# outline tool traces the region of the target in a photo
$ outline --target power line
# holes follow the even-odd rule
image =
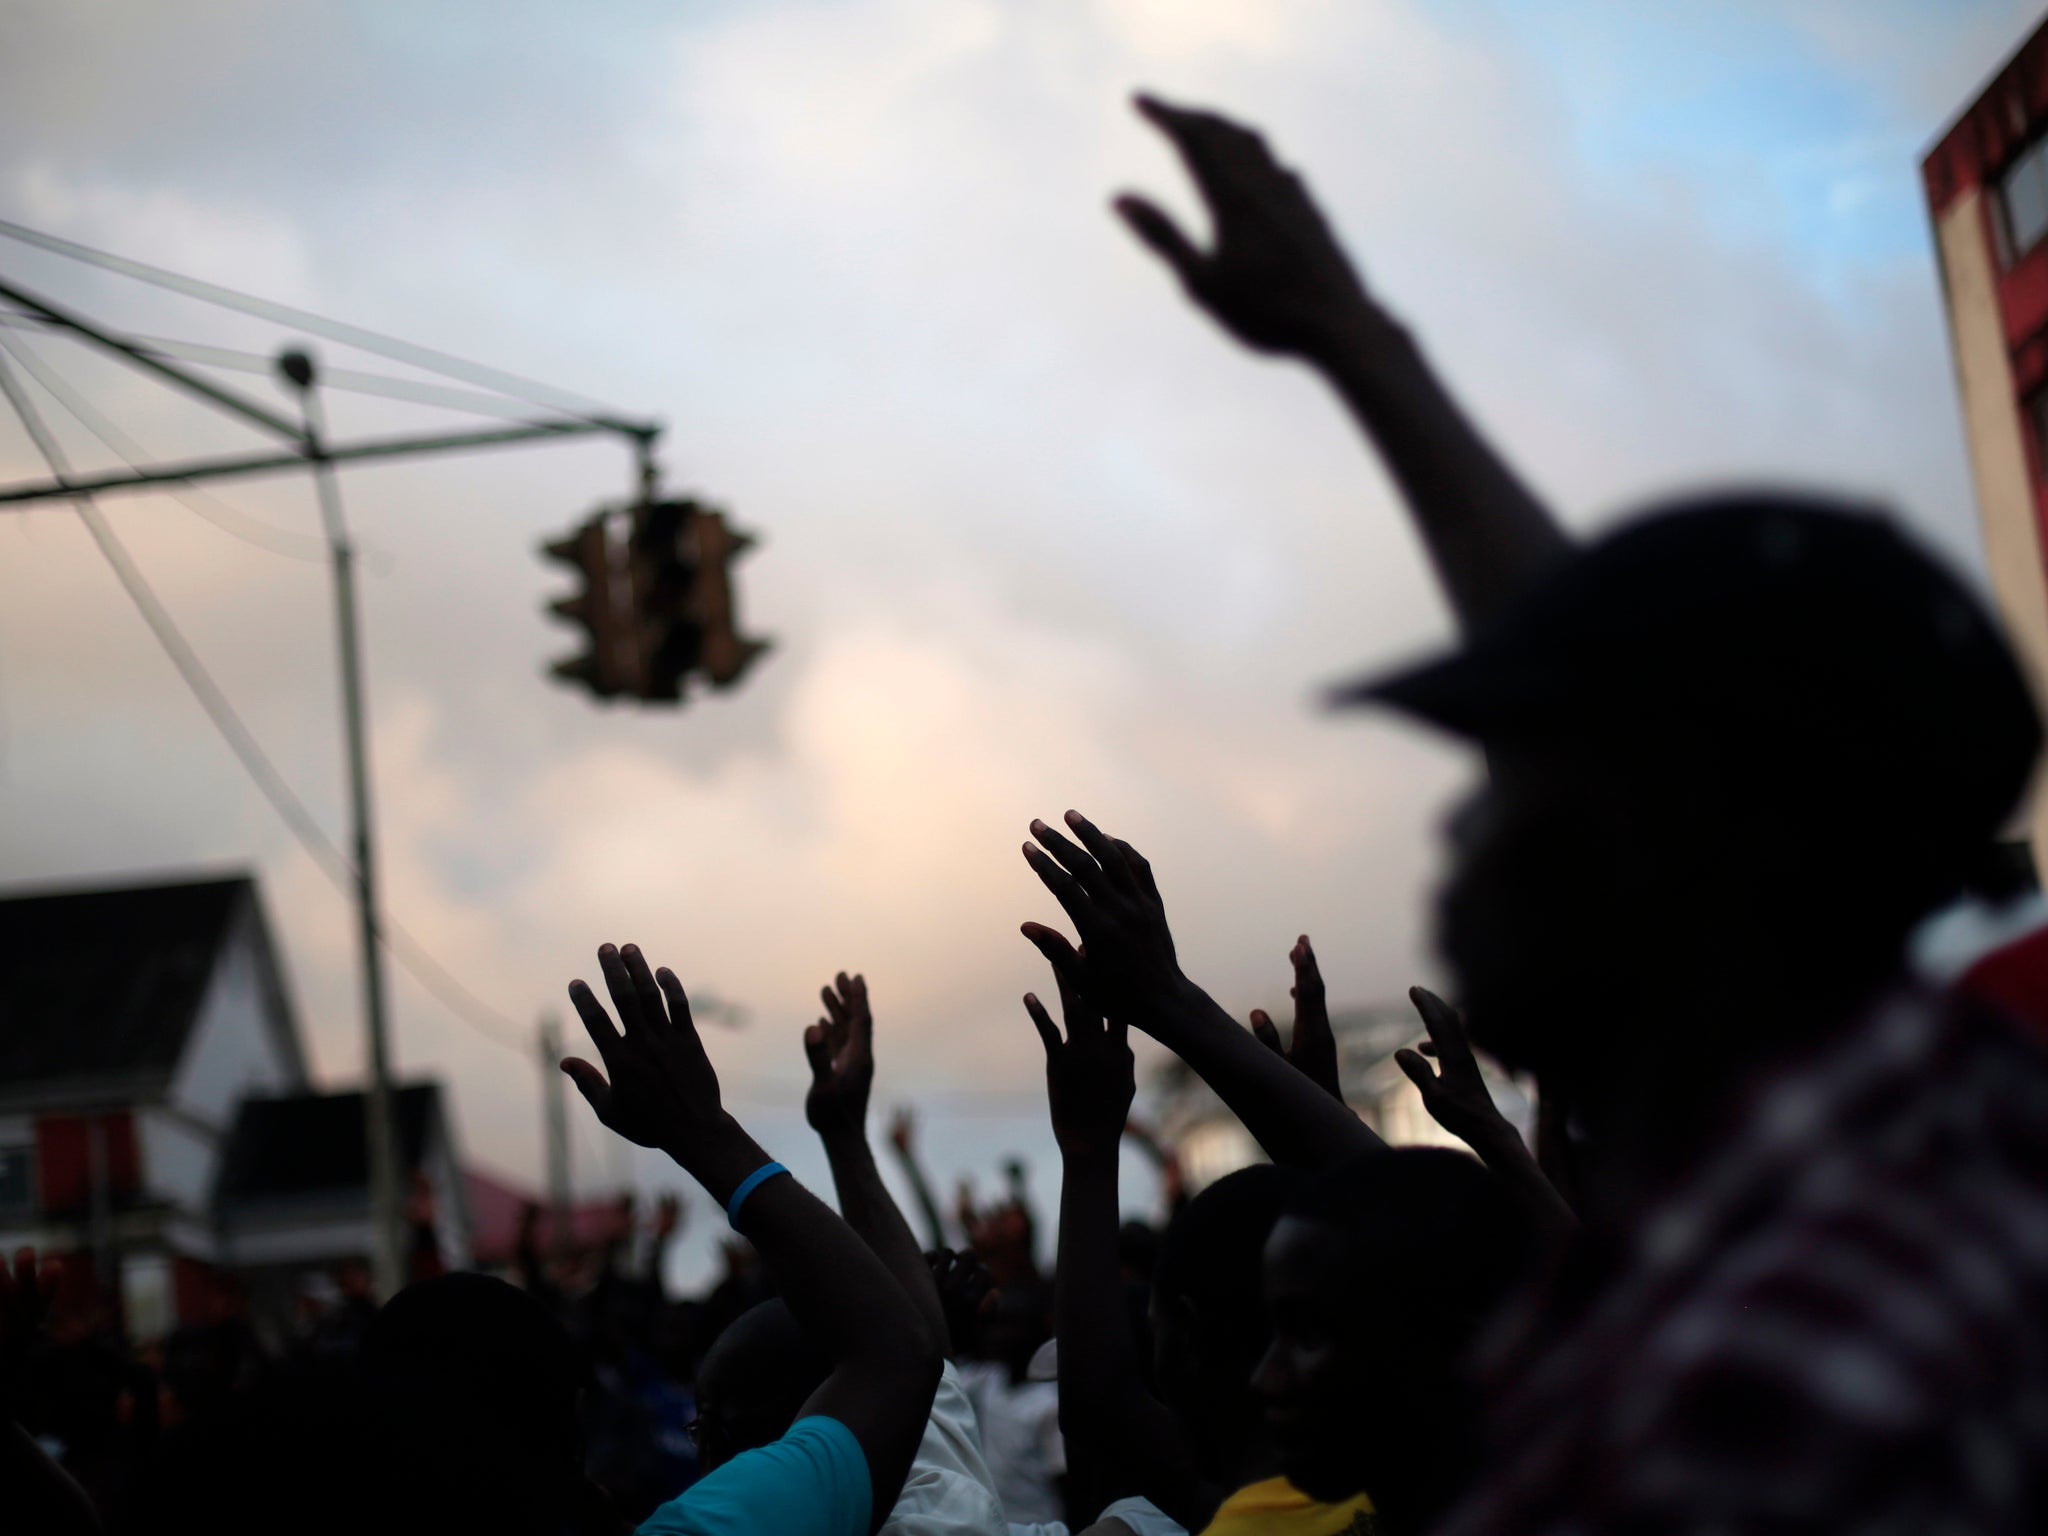
[[[528,408],[554,409],[541,402],[517,402],[501,394],[479,392],[391,375],[323,365],[320,376],[323,388],[404,401],[508,420],[529,420]],[[137,333],[124,333],[123,338],[144,355],[190,362],[274,378],[277,359],[263,353]],[[61,335],[69,335],[46,318],[18,310],[0,310],[0,325]]]
[[[273,554],[310,563],[325,563],[325,542],[314,535],[299,534],[249,516],[197,486],[165,487],[164,491],[190,511],[237,539]],[[23,341],[0,336],[0,348],[13,358],[68,414],[132,469],[141,469],[149,454],[66,382]]]
[[[77,512],[148,627],[246,771],[323,873],[347,895],[356,883],[354,864],[327,834],[261,746],[200,659],[88,493],[72,497]],[[527,1058],[530,1049],[517,1023],[478,998],[396,922],[379,913],[375,923],[376,938],[455,1016],[492,1041]],[[66,456],[8,362],[0,358],[0,387],[55,478],[66,481],[71,474]]]
[[[514,374],[290,306],[170,271],[0,219],[0,235],[225,308],[280,323],[289,324],[362,349],[587,420],[616,419],[617,413],[596,401]]]

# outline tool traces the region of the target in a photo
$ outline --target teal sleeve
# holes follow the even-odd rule
[[[735,1457],[662,1506],[638,1527],[637,1536],[867,1536],[872,1519],[872,1482],[865,1455],[851,1431],[833,1417],[813,1416],[798,1420],[782,1439]]]

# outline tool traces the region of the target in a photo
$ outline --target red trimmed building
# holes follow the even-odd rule
[[[295,1013],[252,877],[238,874],[132,886],[0,894],[0,1253],[26,1244],[64,1260],[60,1309],[83,1327],[110,1320],[139,1340],[239,1311],[278,1331],[367,1261],[371,1239],[363,1094],[311,1088]],[[403,1085],[395,1095],[417,1273],[472,1263],[468,1201],[455,1130],[438,1083]]]
[[[2048,23],[2044,23],[2016,51],[1941,136],[1923,160],[1922,176],[1933,225],[1989,573],[2007,629],[2039,687],[2048,677],[2048,393]],[[2029,816],[2036,868],[2048,869],[2048,796],[2036,794]]]

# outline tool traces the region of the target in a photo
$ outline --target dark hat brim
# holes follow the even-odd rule
[[[1570,696],[1557,667],[1545,665],[1531,653],[1480,643],[1399,669],[1367,675],[1325,690],[1323,701],[1328,708],[1384,707],[1396,710],[1455,735],[1480,741],[1554,719],[1564,712]]]

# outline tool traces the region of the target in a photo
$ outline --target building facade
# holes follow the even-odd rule
[[[245,1096],[302,1091],[307,1079],[298,1026],[251,878],[234,875],[121,888],[38,892],[0,898],[0,1250],[28,1244],[66,1257],[66,1287],[104,1300],[138,1336],[151,1336],[205,1310],[217,1249],[211,1206],[223,1145]]]
[[[2048,478],[2048,22],[2030,36],[1936,142],[1923,161],[1922,178],[1932,222],[1988,568],[2007,629],[2039,689],[2048,676]],[[2036,867],[2048,869],[2048,796],[2035,793],[2028,815]]]

